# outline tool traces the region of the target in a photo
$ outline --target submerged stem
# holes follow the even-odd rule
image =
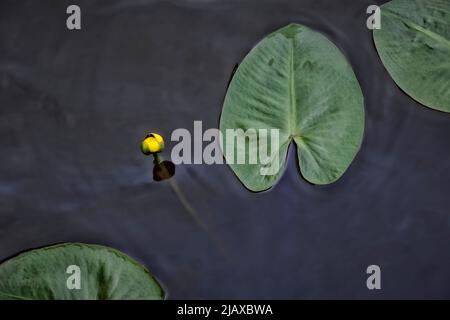
[[[217,246],[223,255],[227,257],[228,256],[220,240],[217,239],[209,229],[208,227],[202,220],[195,209],[194,209],[185,196],[176,182],[174,178],[173,178],[168,181],[175,194],[180,201],[183,206],[190,215],[194,219],[195,223],[203,229]]]

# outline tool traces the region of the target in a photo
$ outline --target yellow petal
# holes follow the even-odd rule
[[[161,150],[161,146],[157,139],[153,137],[148,137],[150,138],[145,139],[146,148],[152,153],[160,152]]]
[[[152,134],[148,134],[142,142],[141,145],[141,150],[145,155],[149,155],[154,153],[158,153],[162,151],[164,149],[165,145],[164,146],[164,141],[161,135],[154,133],[150,133]]]
[[[153,134],[153,136],[159,144],[164,144],[164,141],[161,135],[155,133],[151,133],[152,136]]]

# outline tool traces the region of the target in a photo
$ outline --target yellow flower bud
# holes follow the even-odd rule
[[[163,151],[164,147],[164,141],[161,135],[154,133],[150,133],[152,134],[148,134],[142,142],[141,145],[141,151],[146,155],[154,154]]]

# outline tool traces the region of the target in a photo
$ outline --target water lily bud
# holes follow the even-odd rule
[[[150,133],[152,134],[148,134],[142,142],[141,145],[141,151],[146,155],[154,154],[163,151],[164,147],[165,146],[164,141],[161,135],[154,133]]]

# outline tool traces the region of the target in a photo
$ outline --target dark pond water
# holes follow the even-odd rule
[[[82,31],[71,32],[65,26],[67,1],[46,0],[40,1],[1,1],[0,13],[0,260],[26,249],[61,242],[72,241],[104,244],[120,249],[146,265],[163,284],[172,298],[450,298],[450,116],[421,106],[403,93],[388,76],[375,51],[370,31],[366,27],[366,7],[386,1],[265,0],[77,1],[82,11]],[[167,139],[175,128],[193,129],[193,120],[202,120],[205,128],[217,127],[226,88],[232,68],[263,36],[291,22],[298,22],[321,32],[339,46],[351,62],[365,95],[366,125],[364,142],[361,151],[345,175],[335,184],[320,187],[307,184],[298,174],[294,152],[290,152],[288,167],[281,181],[271,191],[257,194],[246,191],[227,166],[183,165],[176,168],[176,184],[152,181],[152,160],[140,154],[139,141],[149,131],[162,133]],[[373,263],[382,268],[382,291],[369,291],[366,287],[366,267]],[[197,214],[203,225],[197,224],[191,213]],[[173,144],[168,141],[166,160]]]

